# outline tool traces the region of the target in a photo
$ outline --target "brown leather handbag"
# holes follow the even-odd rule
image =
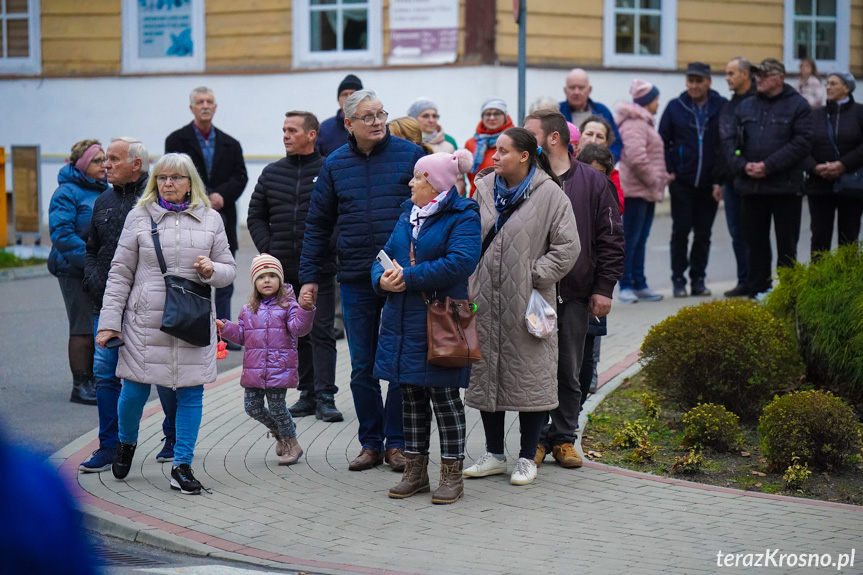
[[[427,306],[427,343],[428,347],[427,360],[429,364],[449,368],[461,368],[482,360],[476,323],[475,306],[467,300],[458,300],[447,297],[443,302],[437,299],[430,300],[423,291],[422,297]],[[411,266],[416,265],[413,247],[411,245],[410,256]]]

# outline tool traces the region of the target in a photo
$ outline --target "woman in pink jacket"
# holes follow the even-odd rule
[[[640,301],[659,301],[664,297],[648,287],[644,273],[646,244],[652,224],[656,202],[662,201],[666,185],[672,177],[666,172],[663,141],[655,129],[653,118],[659,106],[659,90],[648,82],[636,79],[631,82],[630,92],[634,103],[620,103],[617,108],[616,122],[624,145],[619,165],[621,186],[625,192],[625,208],[623,215],[625,246],[624,272],[620,282],[619,300],[623,303],[634,303]]]
[[[296,429],[285,400],[287,388],[296,388],[299,384],[297,341],[311,331],[314,319],[314,306],[312,294],[307,292],[298,305],[290,284],[285,284],[283,269],[278,259],[268,254],[261,254],[252,260],[251,277],[254,288],[250,301],[241,310],[237,324],[227,320],[217,320],[217,324],[225,339],[244,346],[243,369],[240,384],[245,389],[244,404],[247,414],[267,427],[276,439],[275,451],[279,459],[279,465],[292,465],[304,453],[298,443]],[[269,408],[264,406],[265,397]]]

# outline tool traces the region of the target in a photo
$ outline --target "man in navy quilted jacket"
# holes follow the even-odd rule
[[[360,454],[350,463],[349,470],[356,471],[370,469],[386,460],[393,470],[402,471],[405,465],[401,394],[398,381],[389,382],[385,403],[382,397],[380,383],[373,375],[381,314],[386,298],[378,295],[372,286],[371,267],[377,253],[384,247],[402,211],[401,204],[410,197],[409,183],[416,161],[424,155],[421,148],[410,142],[391,136],[386,125],[388,115],[374,90],[359,90],[351,95],[344,104],[345,126],[349,132],[348,144],[330,154],[321,170],[313,192],[307,218],[299,271],[302,295],[310,290],[316,298],[333,230],[339,228],[337,249],[344,321],[352,365],[350,385],[359,424],[358,436],[362,447]]]

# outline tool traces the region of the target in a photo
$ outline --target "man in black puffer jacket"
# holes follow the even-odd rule
[[[757,95],[743,100],[735,110],[734,120],[722,126],[723,147],[730,156],[730,170],[734,177],[734,188],[742,195],[743,211],[743,227],[749,251],[749,296],[753,298],[771,289],[772,256],[769,236],[772,218],[774,224],[777,249],[777,266],[791,266],[796,259],[796,248],[799,237],[801,220],[801,206],[804,182],[804,159],[809,155],[813,133],[813,122],[811,109],[806,100],[790,86],[785,84],[785,66],[777,60],[768,57],[757,69]]]
[[[344,102],[345,124],[350,132],[348,143],[329,155],[316,184],[308,214],[300,267],[301,292],[317,294],[326,257],[333,252],[330,247],[334,228],[339,228],[337,247],[343,313],[352,366],[350,384],[359,424],[358,436],[362,446],[361,452],[348,466],[353,472],[369,469],[385,460],[396,470],[401,471],[405,465],[400,382],[390,382],[384,405],[379,381],[373,374],[381,314],[386,298],[379,296],[372,285],[371,268],[377,254],[387,242],[403,210],[402,203],[412,195],[408,183],[412,179],[415,163],[425,154],[419,146],[391,135],[386,125],[388,115],[376,94],[370,90],[358,90]]]
[[[283,124],[283,140],[287,156],[265,167],[259,178],[250,201],[247,223],[250,234],[259,252],[269,254],[279,259],[284,271],[285,282],[292,286],[295,294],[299,295],[299,266],[307,215],[314,186],[325,160],[315,148],[319,125],[317,118],[311,113],[303,111],[289,111]],[[315,414],[317,418],[327,422],[343,421],[343,416],[335,407],[334,396],[337,391],[335,382],[336,348],[334,329],[336,267],[333,249],[323,259],[313,328],[310,334],[299,339],[298,346],[300,400],[289,409],[293,417]]]

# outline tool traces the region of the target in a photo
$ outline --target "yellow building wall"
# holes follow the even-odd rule
[[[206,71],[265,70],[286,70],[291,68],[292,17],[291,2],[283,0],[206,0]]]
[[[119,74],[121,70],[121,26],[120,0],[93,2],[84,2],[76,0],[41,0],[42,50],[42,72],[44,76],[58,76],[104,74]]]
[[[603,19],[603,0],[530,0],[528,5],[526,45],[529,65],[548,65],[601,67],[603,62],[602,43]],[[497,0],[497,29],[496,50],[500,61],[508,64],[518,60],[518,26],[514,21],[512,10],[513,0]]]

